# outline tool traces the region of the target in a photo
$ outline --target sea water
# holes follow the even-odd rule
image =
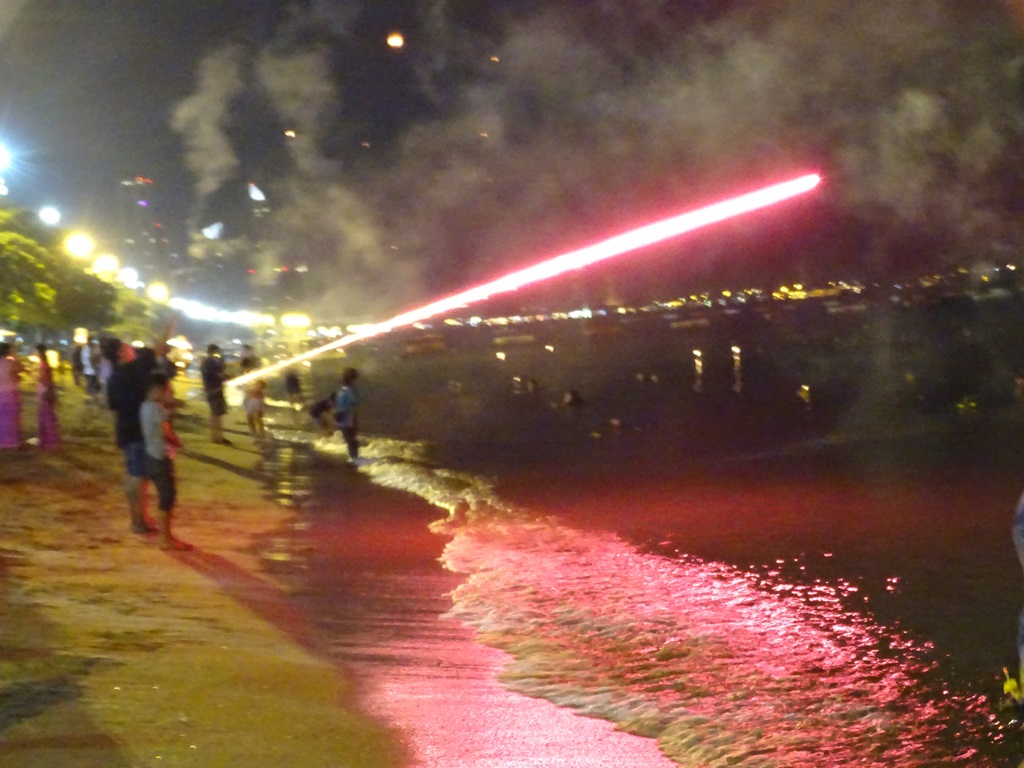
[[[650,547],[611,531],[573,526],[541,509],[513,504],[499,496],[491,481],[472,473],[449,470],[431,461],[424,444],[379,438],[369,440],[360,471],[380,485],[417,495],[440,510],[433,528],[447,539],[442,558],[445,567],[466,577],[452,595],[451,614],[476,629],[479,641],[507,651],[514,659],[501,676],[508,688],[614,723],[625,731],[657,739],[662,750],[682,766],[802,766],[806,765],[927,766],[942,764],[989,765],[1015,752],[1014,731],[993,710],[986,693],[949,685],[943,657],[926,638],[882,622],[860,602],[857,582],[815,575],[830,553],[749,567],[696,557],[668,541]],[[344,446],[336,438],[316,441],[320,452],[343,456]],[[886,589],[899,589],[895,575]]]

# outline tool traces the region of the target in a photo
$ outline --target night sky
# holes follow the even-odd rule
[[[151,176],[175,246],[186,247],[188,232],[227,215],[225,200],[242,201],[245,181],[256,181],[274,201],[267,265],[304,262],[352,274],[347,282],[391,306],[497,272],[735,190],[813,169],[827,175],[818,208],[798,208],[785,220],[769,216],[724,229],[716,241],[694,243],[694,281],[859,276],[881,264],[913,271],[960,258],[966,246],[981,256],[1024,243],[1016,192],[1024,182],[1022,41],[1005,8],[1015,3],[863,0],[853,5],[806,0],[775,4],[729,0],[634,0],[623,2],[416,0],[173,0],[10,0],[0,5],[0,139],[17,158],[6,177],[15,203],[31,207],[50,202],[66,210],[68,224],[104,228],[121,178]],[[396,53],[384,40],[394,28],[406,34],[406,46]],[[359,303],[341,290],[332,302]]]
[[[181,138],[170,128],[170,110],[194,88],[196,64],[205,53],[227,41],[242,41],[254,45],[264,44],[287,18],[290,3],[267,0],[228,0],[212,3],[205,0],[106,0],[82,4],[60,0],[29,0],[7,25],[0,57],[0,139],[17,158],[17,165],[6,175],[14,202],[32,207],[50,201],[65,210],[70,222],[103,225],[118,180],[141,174],[155,179],[178,235],[193,203],[192,177],[183,163]],[[381,30],[401,24],[409,3],[378,1],[360,25],[366,44],[386,48]],[[278,135],[269,138],[265,124],[240,129],[238,139],[255,156],[272,149]],[[375,109],[383,120],[396,120],[387,102],[375,99],[373,93],[354,98],[351,108],[360,120],[372,120]]]

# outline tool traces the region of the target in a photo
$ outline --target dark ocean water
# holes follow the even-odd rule
[[[992,352],[984,366],[967,354],[952,362],[919,358],[916,346],[792,349],[763,345],[735,370],[731,339],[721,336],[682,337],[629,331],[604,337],[544,338],[501,348],[482,342],[424,358],[371,349],[347,359],[361,368],[369,464],[359,476],[422,497],[436,508],[447,567],[458,576],[452,614],[478,629],[480,639],[517,657],[504,678],[511,688],[615,722],[627,730],[655,738],[682,765],[1015,765],[1024,754],[1021,725],[998,708],[1001,666],[1012,664],[1022,578],[1009,537],[1010,515],[1021,489],[1024,413],[998,380],[1014,363]],[[968,386],[972,370],[955,380],[947,372],[968,366],[984,367],[987,389]],[[327,390],[334,372],[327,363],[312,371],[311,389]],[[316,446],[327,458],[344,452],[335,439]],[[582,406],[564,405],[568,389],[578,390]],[[703,376],[696,376],[693,349],[702,349]]]

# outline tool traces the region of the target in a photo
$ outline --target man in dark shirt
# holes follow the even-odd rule
[[[219,346],[215,344],[210,344],[207,349],[207,355],[200,367],[200,372],[206,398],[210,407],[211,416],[210,421],[210,436],[213,443],[225,445],[231,444],[223,435],[223,417],[226,413],[227,407],[223,386],[227,378],[224,363]]]
[[[136,349],[134,359],[118,366],[112,374],[107,384],[107,401],[109,409],[115,412],[115,442],[123,452],[125,469],[124,488],[129,508],[132,532],[140,534],[154,533],[155,529],[145,518],[146,454],[139,416],[140,405],[146,399],[150,376],[156,364],[155,354],[151,348]]]

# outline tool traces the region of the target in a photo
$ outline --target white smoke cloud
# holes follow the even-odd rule
[[[196,192],[201,200],[217,190],[238,171],[239,165],[228,131],[232,102],[245,88],[244,72],[249,58],[246,49],[239,45],[228,45],[213,52],[201,60],[199,65],[196,90],[174,107],[171,119],[171,127],[181,135],[184,142],[186,164],[196,177]]]
[[[280,120],[294,135],[286,144],[300,173],[321,175],[335,169],[335,164],[326,160],[318,150],[325,133],[325,122],[336,113],[338,105],[338,89],[334,83],[329,60],[329,50],[322,45],[314,49],[286,52],[264,49],[256,59],[256,72],[260,84],[268,96]]]

